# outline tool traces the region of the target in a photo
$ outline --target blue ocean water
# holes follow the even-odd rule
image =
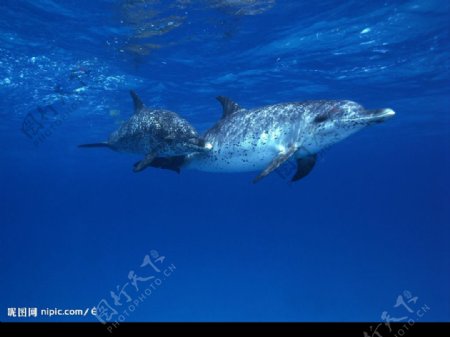
[[[0,321],[356,321],[441,321],[450,319],[450,167],[449,148],[450,2],[442,0],[366,1],[197,0],[138,1],[132,0],[0,0],[0,8],[0,256]],[[256,173],[219,174],[186,170],[179,173],[154,169],[135,174],[131,165],[141,157],[99,149],[78,149],[77,144],[102,141],[133,113],[129,90],[134,88],[148,105],[176,111],[203,132],[220,118],[221,108],[214,98],[222,94],[249,108],[275,103],[313,99],[352,99],[369,108],[393,108],[397,114],[392,120],[357,133],[322,153],[310,176],[292,185],[276,172],[257,184],[250,183]],[[83,315],[52,315],[46,309],[83,310]]]

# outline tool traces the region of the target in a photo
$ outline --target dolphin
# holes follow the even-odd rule
[[[234,172],[261,171],[252,182],[258,182],[289,160],[296,160],[296,171],[290,181],[297,181],[307,176],[315,165],[318,152],[346,138],[352,134],[368,126],[386,121],[395,115],[394,111],[390,108],[369,110],[357,103],[349,100],[320,100],[278,104],[252,109],[244,109],[227,97],[219,96],[218,101],[222,104],[223,110],[222,118],[204,134],[205,147],[210,148],[209,152],[187,154],[183,156],[165,157],[156,157],[150,165],[154,167],[176,170],[186,168],[212,172]]]
[[[153,160],[158,156],[175,156],[187,154],[194,154],[200,152],[206,151],[205,143],[188,121],[182,118],[177,114],[167,110],[147,108],[142,101],[134,91],[130,91],[131,96],[134,104],[134,114],[117,130],[112,133],[106,142],[86,144],[79,145],[79,147],[86,148],[93,148],[102,147],[109,148],[115,151],[142,154],[146,157],[134,165],[133,172],[140,172],[150,165]]]

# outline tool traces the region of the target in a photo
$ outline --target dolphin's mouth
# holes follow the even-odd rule
[[[395,111],[389,108],[384,109],[366,110],[366,115],[355,118],[345,120],[349,122],[368,123],[380,123],[385,121],[395,116]]]

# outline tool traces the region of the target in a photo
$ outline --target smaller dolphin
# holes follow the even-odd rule
[[[167,110],[146,108],[142,101],[134,91],[130,91],[134,104],[134,114],[117,130],[112,133],[107,142],[83,144],[78,147],[89,148],[105,147],[120,152],[136,153],[145,155],[144,159],[134,164],[133,172],[140,172],[150,165],[156,157],[168,157],[203,152],[208,150],[203,139],[198,134],[188,121],[182,118],[177,114]]]

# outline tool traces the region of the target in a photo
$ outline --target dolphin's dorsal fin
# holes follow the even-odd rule
[[[130,94],[133,100],[134,108],[134,112],[135,114],[140,112],[144,107],[144,105],[142,101],[138,95],[132,90],[131,89]]]
[[[221,104],[223,108],[223,113],[222,118],[224,118],[236,112],[237,111],[242,109],[239,105],[230,99],[224,96],[219,96],[215,98],[221,103]]]

